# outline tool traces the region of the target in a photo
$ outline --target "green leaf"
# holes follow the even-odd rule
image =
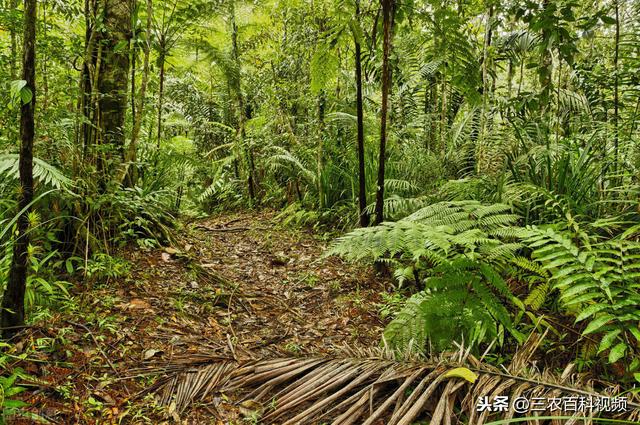
[[[10,89],[11,97],[16,99],[19,95],[21,90],[25,87],[27,83],[26,80],[15,80],[10,83]]]
[[[618,344],[610,351],[608,361],[609,359],[609,363],[614,363],[624,356],[625,353],[627,349],[627,345],[622,342]]]
[[[608,314],[606,314],[590,322],[586,329],[584,330],[582,334],[585,335],[592,333],[597,331],[609,322],[613,317],[612,315]]]
[[[21,89],[20,93],[20,97],[22,101],[22,104],[26,104],[30,103],[33,98],[33,94],[30,88],[29,87],[25,87]]]
[[[3,406],[1,407],[8,408],[20,408],[28,406],[28,404],[20,400],[4,400]]]
[[[15,387],[8,388],[5,392],[5,396],[8,397],[16,395],[27,390],[25,389],[27,388],[23,387],[13,386]]]
[[[600,353],[610,348],[615,340],[616,337],[621,333],[621,329],[617,329],[609,332],[603,337],[599,346],[598,353]]]
[[[575,321],[576,323],[588,318],[601,311],[609,307],[607,304],[593,304],[583,310],[577,317]]]
[[[10,93],[11,97],[10,106],[16,104],[20,99],[21,105],[29,103],[33,98],[33,93],[31,89],[27,86],[27,82],[24,80],[15,80],[10,83]]]
[[[319,94],[338,73],[338,61],[335,55],[329,47],[330,46],[321,46],[314,54],[311,61],[311,92],[314,94]]]
[[[608,24],[615,24],[616,22],[617,21],[613,18],[605,15],[601,15],[600,18],[603,23]]]

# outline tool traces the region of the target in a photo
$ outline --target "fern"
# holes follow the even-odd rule
[[[462,254],[474,258],[482,258],[490,262],[500,262],[512,256],[514,252],[523,247],[516,239],[524,235],[523,230],[513,226],[518,219],[517,215],[511,214],[509,206],[499,204],[486,206],[474,201],[436,203],[421,209],[402,220],[395,222],[387,222],[375,227],[354,230],[338,239],[329,249],[328,255],[338,255],[351,260],[369,259],[375,261],[395,257],[403,261],[414,264],[416,270],[439,264],[445,259],[451,259]]]
[[[522,335],[514,329],[507,310],[503,304],[503,299],[514,299],[504,281],[490,266],[461,257],[453,260],[444,262],[433,270],[433,275],[425,280],[426,289],[410,297],[404,306],[384,331],[385,342],[395,349],[403,349],[409,347],[423,350],[428,343],[438,352],[450,347],[455,337],[470,345],[488,342],[498,337],[501,332],[508,331],[518,340],[522,340]]]
[[[456,338],[475,344],[495,338],[504,329],[520,337],[513,327],[503,301],[507,299],[522,307],[494,268],[505,265],[523,245],[517,240],[525,235],[524,230],[514,226],[518,219],[507,204],[484,205],[476,201],[438,202],[421,209],[400,221],[383,223],[374,227],[357,229],[338,239],[328,250],[328,255],[338,255],[351,260],[370,260],[382,262],[395,268],[395,275],[400,284],[411,279],[424,282],[425,290],[408,299],[405,306],[385,331],[385,340],[396,348],[416,347],[422,350],[428,341],[438,350],[444,349]]]
[[[637,345],[640,341],[640,330],[637,325],[640,320],[640,294],[638,290],[640,286],[640,243],[619,238],[608,240],[601,242],[596,237],[580,232],[557,229],[552,227],[540,228],[532,225],[529,229],[530,236],[524,241],[533,249],[532,257],[542,268],[550,274],[550,289],[557,289],[560,294],[560,300],[568,311],[576,315],[576,322],[587,322],[583,335],[594,334],[601,334],[599,352],[609,350],[609,361],[614,362],[625,356],[637,355]]]

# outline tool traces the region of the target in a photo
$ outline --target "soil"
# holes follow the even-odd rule
[[[220,216],[184,225],[173,247],[158,249],[127,249],[111,256],[127,259],[129,270],[122,277],[89,279],[78,287],[70,308],[40,321],[20,335],[11,353],[14,357],[8,368],[20,367],[36,378],[22,397],[31,407],[26,409],[57,424],[124,423],[166,423],[223,424],[245,423],[246,409],[237,408],[231,399],[216,400],[216,415],[207,405],[210,400],[195,405],[179,418],[168,414],[166,407],[158,406],[149,388],[166,374],[159,367],[185,360],[219,355],[237,359],[332,353],[345,347],[353,349],[378,346],[384,325],[378,312],[388,282],[371,268],[348,264],[334,257],[323,257],[323,252],[332,239],[305,229],[282,228],[276,224],[273,212],[263,211]],[[33,423],[33,419],[14,418],[8,423]]]

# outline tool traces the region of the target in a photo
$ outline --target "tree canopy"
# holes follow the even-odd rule
[[[256,396],[255,404],[239,410],[254,423],[333,421],[337,423],[469,423],[512,416],[474,412],[468,399],[504,393],[516,398],[525,393],[598,395],[611,385],[635,403],[640,367],[640,0],[581,0],[259,0],[1,0],[0,5],[0,313],[0,411],[46,420],[37,403],[82,406],[76,423],[98,423],[107,416],[132,424],[185,415],[212,423],[234,423],[240,416],[200,413],[192,402],[236,390]],[[200,348],[217,339],[215,355],[187,363],[199,377],[195,384],[174,362],[150,373],[145,362],[170,359],[175,344],[146,348],[142,330],[131,324],[137,308],[155,318],[155,327],[187,317],[185,303],[197,312],[183,328]],[[88,351],[80,333],[107,363],[109,379],[75,397],[71,386],[91,379],[64,380],[32,365],[33,357],[52,367],[72,368]],[[360,349],[384,349],[376,363],[348,353],[348,361],[299,340],[303,321],[336,309],[334,317],[310,325],[319,336]],[[275,317],[287,317],[296,334],[249,341],[255,322],[276,333]],[[113,349],[128,350],[114,322],[135,330],[138,363],[113,356]],[[147,411],[130,391],[161,394]],[[199,325],[218,329],[215,337],[199,335]],[[161,279],[177,280],[175,291],[156,284]],[[39,390],[22,392],[44,382],[49,373],[57,377]],[[563,385],[573,367],[579,375],[567,389]],[[267,358],[282,353],[308,356],[303,359]],[[324,295],[321,307],[311,305],[316,290]],[[248,357],[261,359],[253,369],[244,368]],[[358,322],[346,338],[349,319]],[[58,420],[73,420],[61,410]],[[320,326],[336,331],[329,338]],[[259,375],[273,365],[273,375]]]

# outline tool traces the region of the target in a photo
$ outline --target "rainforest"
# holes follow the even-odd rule
[[[640,0],[0,0],[0,424],[306,424],[311,425],[640,424]]]

